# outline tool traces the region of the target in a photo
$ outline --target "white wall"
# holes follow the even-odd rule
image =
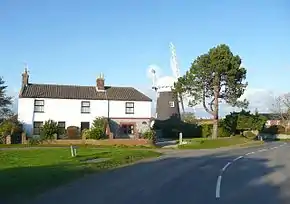
[[[109,102],[110,112],[110,118],[150,118],[151,116],[151,108],[152,102],[144,101],[111,101]],[[134,114],[126,114],[125,107],[126,102],[134,102]]]
[[[24,127],[26,131],[30,134],[32,133],[33,123],[35,121],[45,121],[51,119],[55,121],[62,121],[66,122],[66,127],[71,126],[76,126],[80,127],[80,122],[91,122],[97,117],[108,117],[108,100],[90,100],[90,104],[91,114],[81,114],[81,100],[55,99],[43,99],[39,98],[38,100],[44,100],[44,113],[34,113],[34,99],[28,98],[19,98],[18,107],[18,119],[24,123]],[[134,114],[125,114],[125,105],[126,101],[110,101],[110,109],[109,118],[151,118],[151,102],[134,102]]]

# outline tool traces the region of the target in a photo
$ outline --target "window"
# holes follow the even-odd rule
[[[34,103],[34,112],[38,112],[43,113],[44,111],[44,100],[35,100]]]
[[[134,125],[132,124],[122,124],[121,127],[123,131],[124,134],[134,134]]]
[[[33,125],[33,135],[40,135],[40,130],[43,125],[43,122],[39,122],[41,121],[37,122],[34,122]]]
[[[128,114],[134,114],[134,102],[126,102],[126,108],[125,113]]]
[[[172,108],[176,107],[175,106],[174,101],[169,101],[169,106]]]
[[[82,101],[81,104],[81,113],[90,113],[90,101]]]
[[[58,125],[58,126],[60,133],[59,131],[60,135],[65,134],[65,130],[66,126],[65,122],[61,121],[61,123],[59,120]]]
[[[83,131],[85,129],[89,129],[90,127],[90,123],[88,122],[81,122],[81,131]]]

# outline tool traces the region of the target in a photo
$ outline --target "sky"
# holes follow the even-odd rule
[[[17,99],[21,83],[21,74],[24,69],[24,63],[28,64],[31,83],[41,83],[94,85],[96,78],[100,73],[104,73],[106,85],[133,86],[154,99],[155,93],[150,89],[151,82],[146,73],[149,66],[153,64],[160,67],[161,76],[171,75],[169,42],[173,42],[176,48],[177,56],[181,74],[185,73],[194,59],[216,45],[223,43],[228,44],[234,54],[240,55],[247,70],[247,80],[249,85],[244,95],[250,102],[250,109],[257,108],[262,112],[269,110],[269,99],[274,95],[290,91],[290,82],[289,78],[290,64],[290,1],[284,0],[210,0],[196,1],[186,0],[182,1],[174,0],[84,0],[80,1],[74,0],[0,0],[0,73],[8,86],[8,93]],[[206,116],[202,107],[198,105],[195,109],[197,115]],[[233,109],[225,105],[221,105],[221,112],[225,113]]]

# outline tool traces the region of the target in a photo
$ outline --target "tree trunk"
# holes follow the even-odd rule
[[[214,100],[213,117],[213,126],[212,139],[217,139],[218,135],[218,120],[219,104],[219,100],[218,102],[219,96],[219,88],[217,85],[214,89]]]

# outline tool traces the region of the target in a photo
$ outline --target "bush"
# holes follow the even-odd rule
[[[78,139],[80,138],[80,134],[79,127],[75,126],[70,126],[68,127],[67,128],[67,133],[68,139]]]
[[[153,140],[156,134],[154,130],[147,130],[147,131],[143,133],[143,137],[144,139]]]
[[[244,134],[244,136],[248,139],[255,139],[257,137],[253,132],[249,131],[245,131]]]
[[[87,133],[87,138],[90,139],[97,139],[95,140],[105,139],[106,137],[104,130],[101,128],[98,127],[90,129]]]
[[[272,125],[269,127],[265,127],[262,131],[263,133],[272,134],[284,134],[285,132],[285,128],[283,126],[279,125]]]
[[[218,129],[218,137],[230,137],[231,136],[231,132],[227,130],[227,129],[222,126],[219,126]]]
[[[42,143],[42,140],[38,137],[32,137],[28,139],[28,144],[31,145],[37,145]]]
[[[90,130],[89,129],[85,129],[83,130],[81,136],[82,134],[82,139],[87,139],[88,138],[89,139]]]
[[[23,130],[22,124],[17,120],[11,119],[7,119],[3,121],[2,121],[0,125],[0,143],[5,143],[5,139],[7,135],[10,135],[11,137],[11,142],[13,143],[15,139],[16,138],[20,136]]]
[[[211,124],[202,124],[200,125],[201,127],[201,137],[208,138],[206,137],[211,137],[213,129],[213,125]]]
[[[92,128],[88,131],[86,132],[87,136],[87,138],[91,139],[95,139],[100,140],[98,139],[103,139],[107,138],[105,130],[106,130],[107,121],[106,119],[101,117],[97,117],[93,122]]]
[[[41,140],[51,140],[56,139],[57,134],[59,133],[59,129],[57,123],[52,120],[47,120],[49,121],[45,121],[44,125],[41,127],[40,136]]]

